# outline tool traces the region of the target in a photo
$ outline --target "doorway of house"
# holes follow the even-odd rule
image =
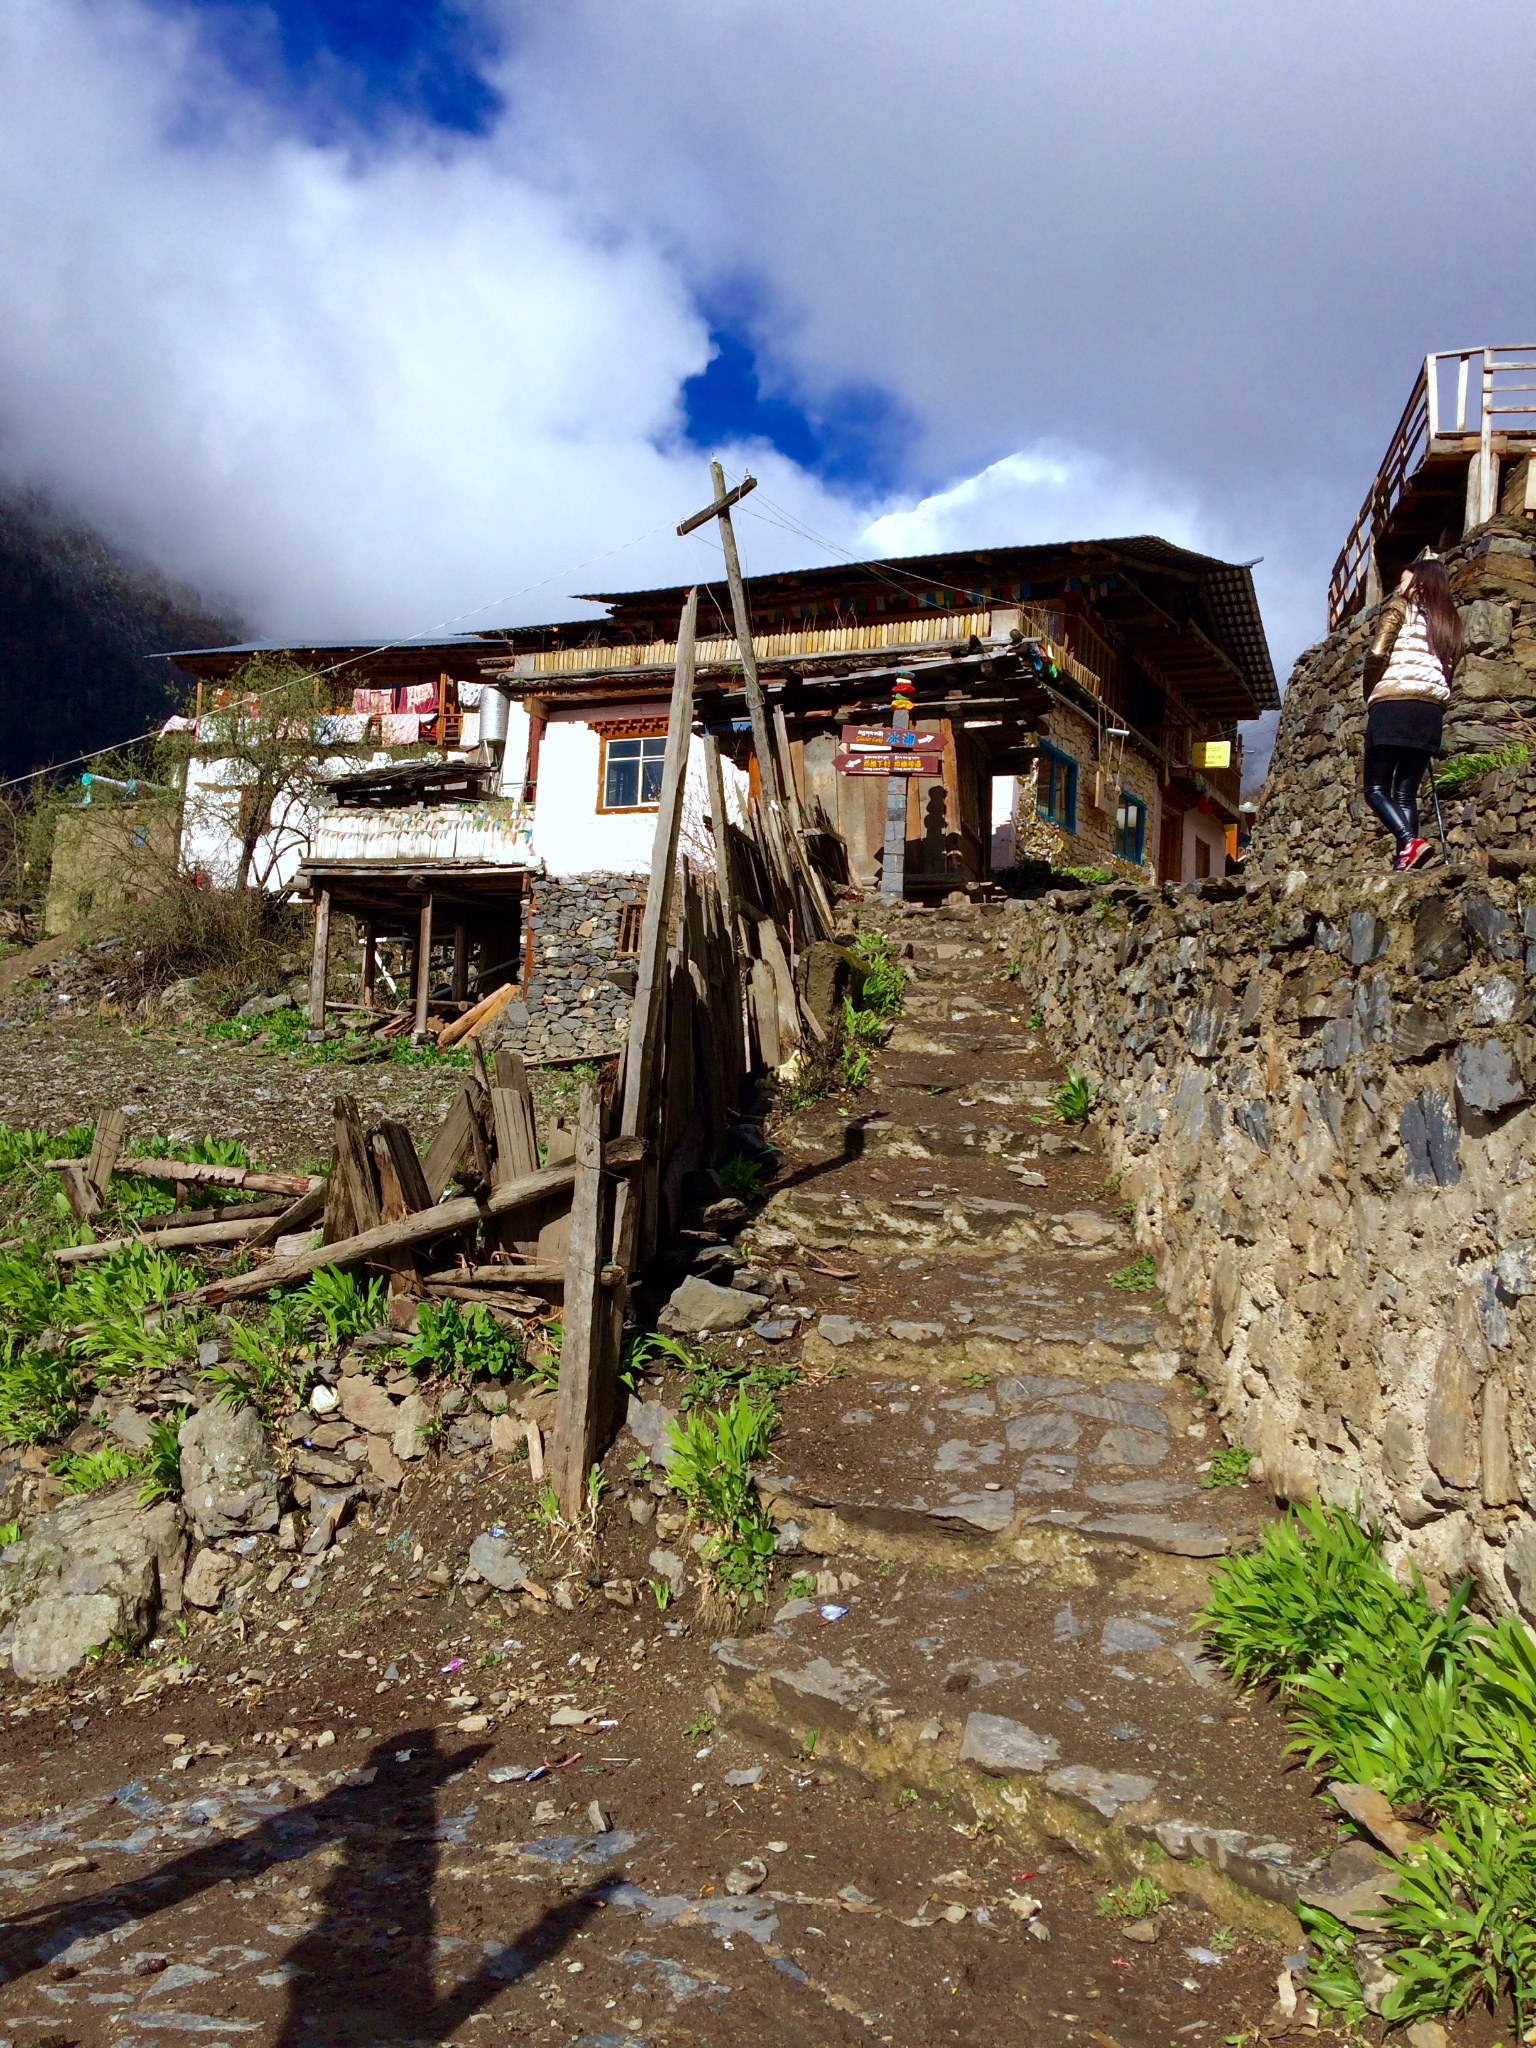
[[[990,870],[997,873],[1014,865],[1017,855],[1016,819],[1018,796],[1018,778],[1013,776],[992,776],[990,780]]]

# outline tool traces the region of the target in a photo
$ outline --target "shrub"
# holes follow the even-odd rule
[[[146,1508],[162,1500],[181,1498],[179,1431],[191,1410],[183,1408],[170,1417],[161,1419],[154,1424],[150,1441],[143,1454],[143,1467],[147,1479],[139,1495],[139,1504]]]
[[[143,1462],[121,1446],[109,1444],[97,1452],[67,1455],[54,1462],[50,1470],[64,1479],[64,1489],[67,1494],[91,1493],[110,1489],[142,1475],[145,1468]]]
[[[740,1610],[763,1601],[775,1551],[775,1531],[760,1505],[750,1467],[765,1454],[779,1423],[777,1412],[769,1399],[757,1404],[743,1388],[730,1408],[712,1416],[693,1411],[671,1425],[672,1462],[668,1470],[668,1480],[710,1532],[700,1555],[719,1604]]]
[[[73,1362],[48,1351],[30,1351],[0,1368],[0,1439],[12,1444],[35,1445],[57,1438],[78,1425],[84,1404],[84,1387],[79,1370]]]
[[[1133,1293],[1150,1293],[1155,1291],[1157,1285],[1155,1256],[1150,1253],[1143,1253],[1111,1277],[1110,1284],[1121,1291]]]
[[[465,1309],[450,1299],[440,1304],[424,1301],[418,1313],[418,1333],[403,1362],[412,1370],[465,1379],[522,1375],[527,1365],[526,1345],[522,1333],[495,1320],[484,1306],[475,1304]]]
[[[1059,1121],[1069,1124],[1080,1125],[1086,1122],[1093,1107],[1096,1091],[1086,1078],[1069,1068],[1067,1077],[1057,1091],[1054,1100],[1055,1113]]]
[[[144,994],[183,979],[201,979],[212,1003],[226,1005],[249,993],[253,986],[273,986],[281,979],[285,956],[300,935],[295,915],[264,889],[235,890],[200,886],[193,877],[178,873],[165,876],[163,886],[134,904],[125,918],[126,956]]]

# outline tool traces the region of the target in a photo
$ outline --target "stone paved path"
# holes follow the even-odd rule
[[[1200,1486],[1224,1440],[1151,1294],[1115,1286],[1137,1253],[1091,1136],[1060,1125],[1052,1105],[1061,1079],[1028,1026],[984,912],[899,919],[890,927],[917,977],[871,1092],[852,1119],[824,1104],[780,1129],[790,1168],[751,1240],[760,1262],[798,1258],[823,1298],[796,1297],[809,1383],[792,1397],[765,1486],[784,1544],[802,1546],[818,1589],[782,1604],[764,1633],[717,1644],[720,1696],[743,1722],[873,1775],[959,1796],[1022,1841],[1065,1840],[1112,1871],[1145,1868],[1232,1916],[1283,1935],[1288,1907],[1338,1838],[1304,1775],[1282,1769],[1285,1729],[1271,1706],[1235,1696],[1191,1632],[1216,1559],[1253,1539],[1262,1509],[1255,1488]]]

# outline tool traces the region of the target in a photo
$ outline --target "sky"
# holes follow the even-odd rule
[[[717,544],[673,529],[709,497],[708,457],[763,480],[737,524],[749,572],[869,554],[1150,531],[1255,568],[1278,673],[1323,632],[1327,576],[1427,350],[1533,339],[1517,223],[1528,213],[1536,84],[1536,13],[1526,0],[1267,0],[1239,9],[1219,0],[644,0],[4,0],[0,30],[0,478],[37,484],[272,637],[297,641],[581,616],[570,593],[718,574]]]

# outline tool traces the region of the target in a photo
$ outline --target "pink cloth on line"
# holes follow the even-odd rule
[[[390,714],[393,710],[393,690],[359,686],[352,691],[353,712],[369,716]]]
[[[422,720],[416,713],[396,713],[382,716],[380,722],[381,743],[385,746],[409,746],[419,743]]]
[[[438,699],[438,693],[436,684],[425,683],[403,686],[398,693],[399,699],[398,710],[411,711],[421,713],[435,712]]]

